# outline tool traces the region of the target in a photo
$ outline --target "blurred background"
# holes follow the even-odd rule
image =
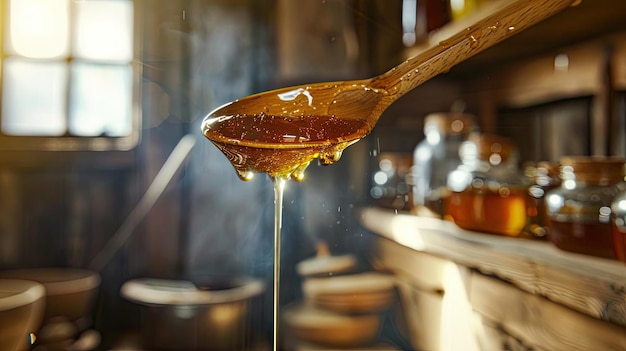
[[[136,279],[201,280],[205,277],[252,277],[263,283],[263,292],[255,295],[252,328],[246,332],[255,345],[270,343],[274,206],[272,182],[263,174],[246,183],[239,180],[228,161],[200,132],[201,119],[216,107],[240,97],[279,87],[311,82],[364,78],[385,72],[447,33],[446,29],[478,13],[489,1],[389,0],[1,0],[0,5],[0,271],[48,267],[95,270],[100,278],[89,327],[100,333],[97,349],[115,349],[142,328],[137,302],[120,294],[123,284]],[[620,0],[590,0],[523,32],[461,64],[406,95],[386,111],[371,135],[346,150],[340,162],[330,167],[311,164],[302,183],[291,182],[286,186],[283,218],[281,304],[286,306],[304,296],[296,263],[315,257],[322,241],[334,255],[352,254],[366,267],[374,240],[360,224],[358,210],[373,205],[402,211],[411,208],[407,179],[416,145],[424,139],[424,119],[429,113],[459,111],[475,115],[479,129],[512,138],[520,148],[520,162],[555,161],[567,154],[626,156],[625,107],[626,3]],[[393,323],[386,339],[399,348],[412,349]],[[383,182],[374,175],[387,171]]]

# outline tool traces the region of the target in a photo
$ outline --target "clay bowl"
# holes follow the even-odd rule
[[[384,274],[372,272],[338,276],[327,278],[309,278],[304,281],[303,286],[304,295],[306,299],[318,307],[338,312],[358,314],[379,312],[387,308],[393,301],[395,297],[395,282],[392,276]]]
[[[15,351],[27,350],[29,346],[29,337],[31,333],[35,333],[39,327],[42,321],[45,305],[45,289],[43,285],[33,281],[10,279],[0,279],[0,350]]]
[[[351,347],[357,347],[371,344],[377,338],[381,322],[381,316],[377,314],[361,315],[347,315],[335,312],[317,308],[307,304],[296,304],[285,308],[282,316],[285,327],[289,330],[291,335],[302,341],[324,346],[344,348]]]
[[[100,276],[95,272],[81,269],[61,268],[36,268],[32,269],[20,269],[0,272],[0,278],[20,279],[33,281],[41,283],[45,287],[46,303],[44,317],[44,322],[54,317],[62,317],[76,324],[79,330],[87,328],[91,322],[92,307],[96,297],[100,283]]]

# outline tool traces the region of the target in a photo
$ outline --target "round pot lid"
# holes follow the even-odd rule
[[[235,284],[230,287],[215,289],[199,289],[193,282],[182,280],[175,280],[142,278],[131,280],[123,284],[121,291],[122,296],[129,300],[146,305],[203,305],[224,303],[249,299],[261,293],[264,289],[263,283],[259,280],[247,278],[237,279]]]
[[[46,295],[50,296],[67,294],[91,290],[97,288],[100,283],[100,276],[96,272],[82,269],[64,268],[35,268],[31,269],[19,269],[0,272],[0,278],[19,279],[35,281],[44,285],[46,290]]]

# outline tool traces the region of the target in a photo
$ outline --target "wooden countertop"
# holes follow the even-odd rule
[[[392,210],[376,208],[364,208],[360,214],[360,222],[367,229],[378,235],[414,250],[445,258],[464,266],[476,269],[485,274],[492,275],[511,283],[521,289],[532,294],[544,296],[553,301],[593,317],[626,327],[626,264],[617,261],[570,253],[558,249],[548,242],[505,237],[468,231],[459,228],[454,223],[433,218],[420,217],[407,213],[399,213]]]

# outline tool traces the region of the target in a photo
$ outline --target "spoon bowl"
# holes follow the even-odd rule
[[[330,164],[337,161],[345,148],[371,132],[383,112],[400,97],[435,76],[448,70],[455,65],[512,35],[570,6],[578,4],[580,0],[502,0],[494,2],[487,10],[490,14],[471,26],[415,56],[379,76],[370,79],[310,84],[279,89],[253,95],[231,102],[218,108],[205,117],[202,126],[203,134],[223,151],[235,168],[242,179],[248,180],[255,171],[267,173],[272,177],[292,177],[298,180],[302,179],[304,170],[312,159],[319,158],[322,164]]]

